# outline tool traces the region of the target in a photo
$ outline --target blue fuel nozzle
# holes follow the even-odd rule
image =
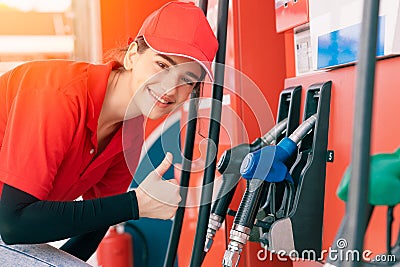
[[[297,149],[297,144],[289,138],[284,138],[278,145],[274,146],[267,146],[254,152],[248,154],[244,159],[241,165],[240,171],[243,178],[247,179],[251,179],[255,178],[263,180],[270,182],[278,182],[287,179],[291,181],[292,180],[290,176],[288,176],[287,168],[284,163],[290,156],[294,154]]]

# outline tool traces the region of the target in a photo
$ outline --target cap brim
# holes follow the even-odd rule
[[[144,39],[147,45],[154,51],[161,54],[168,55],[179,56],[187,58],[195,61],[201,65],[201,66],[206,72],[211,81],[215,81],[212,72],[211,65],[212,67],[212,62],[208,61],[206,57],[196,48],[192,46],[184,44],[175,40],[170,39],[153,37],[149,37],[143,36]],[[162,44],[162,48],[160,45],[157,44]],[[186,53],[182,53],[183,50]]]

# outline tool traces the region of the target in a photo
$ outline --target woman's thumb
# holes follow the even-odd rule
[[[155,170],[155,171],[159,176],[163,176],[166,171],[168,170],[172,163],[173,157],[171,153],[169,152],[167,152],[165,157],[158,167]]]

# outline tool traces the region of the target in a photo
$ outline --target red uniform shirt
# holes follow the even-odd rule
[[[80,196],[85,199],[111,195],[126,191],[132,180],[131,172],[136,168],[143,140],[143,116],[124,122],[124,147],[122,143],[122,126],[115,134],[105,149],[97,157],[97,124],[105,94],[109,75],[115,64],[95,65],[86,63],[60,60],[51,60],[26,63],[0,76],[0,194],[4,183],[13,186],[42,200],[73,200]],[[127,166],[125,158],[130,161]]]

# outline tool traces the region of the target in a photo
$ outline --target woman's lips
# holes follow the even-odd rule
[[[173,99],[165,95],[161,96],[157,95],[154,91],[149,88],[147,88],[149,93],[156,101],[156,105],[161,107],[165,107],[169,105],[170,104],[174,103]]]

